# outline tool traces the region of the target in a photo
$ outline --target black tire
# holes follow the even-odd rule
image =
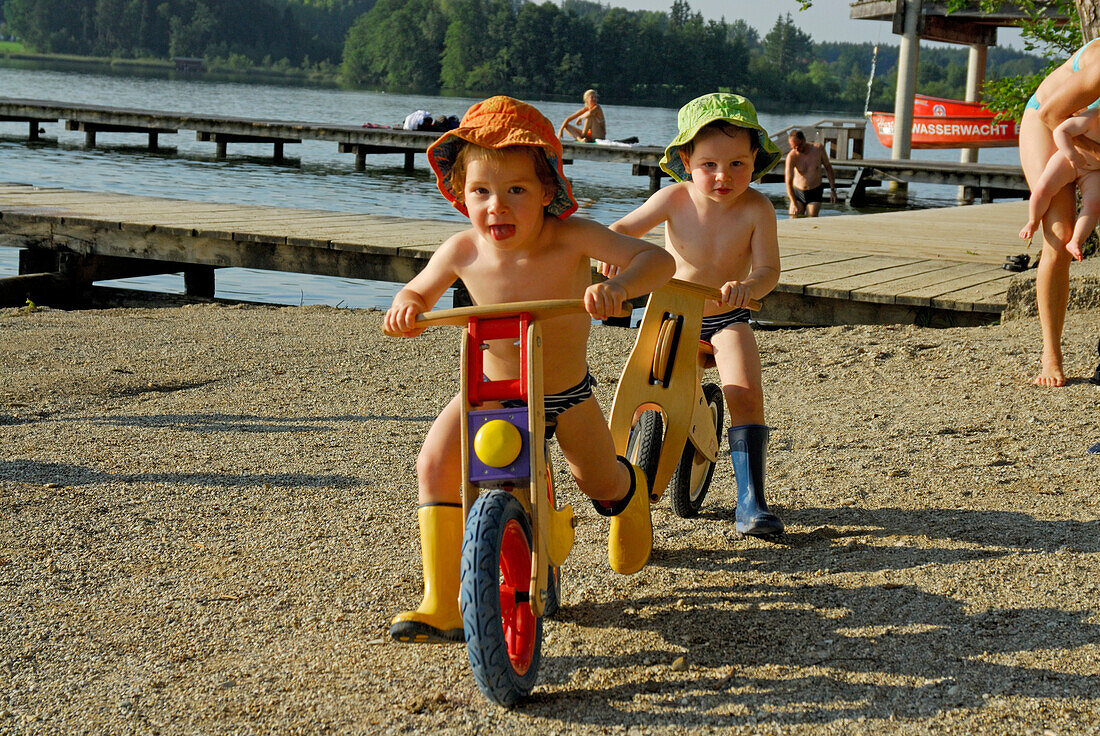
[[[471,508],[466,525],[462,549],[460,601],[468,656],[478,687],[490,701],[508,708],[530,692],[536,682],[541,653],[542,619],[533,615],[529,606],[530,561],[532,534],[529,519],[522,505],[511,494],[504,491],[492,491],[480,496]]]
[[[632,428],[626,451],[626,459],[641,469],[647,478],[647,483],[652,501],[656,500],[655,495],[654,484],[662,446],[664,429],[661,415],[659,411],[650,410],[642,413]]]
[[[698,515],[712,480],[715,467],[715,463],[708,460],[698,452],[689,439],[669,485],[670,505],[675,513],[682,518],[692,518]],[[711,411],[717,438],[720,446],[724,419],[724,398],[720,387],[710,382],[702,386],[704,397]]]

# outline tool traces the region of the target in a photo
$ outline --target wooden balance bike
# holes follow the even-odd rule
[[[571,505],[557,508],[552,483],[544,407],[541,320],[585,310],[581,300],[551,300],[440,310],[420,315],[416,327],[450,325],[463,327],[461,384],[462,408],[462,503],[465,522],[461,564],[460,605],[469,659],[479,688],[489,700],[508,707],[533,690],[540,662],[543,618],[556,612],[560,598],[559,569],[572,548],[575,524]],[[519,379],[494,381],[482,380],[482,348],[487,341],[503,339],[519,341]],[[526,404],[515,408],[485,409],[484,401],[514,401]]]
[[[699,342],[705,300],[721,299],[719,290],[674,279],[650,295],[637,340],[620,378],[611,411],[610,428],[617,452],[644,470],[650,483],[651,502],[657,503],[667,488],[671,488],[670,503],[675,513],[684,518],[697,517],[713,476],[723,428],[724,400],[720,385],[700,382],[706,365],[699,355],[713,355],[713,349]],[[759,311],[761,304],[753,299],[748,308]]]

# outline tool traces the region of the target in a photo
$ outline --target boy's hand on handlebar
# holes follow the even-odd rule
[[[416,328],[417,317],[425,311],[423,305],[412,299],[401,299],[399,295],[384,316],[383,330],[388,334],[399,334],[406,337],[414,337],[421,334],[425,328]]]
[[[611,281],[606,281],[587,287],[584,296],[584,305],[586,310],[594,319],[603,320],[618,314],[627,298],[628,294],[623,287]]]
[[[741,282],[737,281],[732,281],[724,284],[721,289],[722,296],[721,303],[732,308],[747,308],[752,300],[752,297],[748,287]]]

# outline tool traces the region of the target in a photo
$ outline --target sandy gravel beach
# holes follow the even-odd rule
[[[415,647],[389,641],[388,618],[419,600],[421,583],[415,513],[414,457],[429,423],[456,386],[457,332],[442,327],[412,341],[383,338],[379,311],[206,305],[73,311],[0,311],[0,734],[621,734],[707,732],[750,734],[1097,734],[1100,722],[1100,458],[1085,449],[1100,440],[1100,388],[1085,381],[1096,366],[1100,310],[1070,312],[1065,339],[1070,386],[1050,391],[1029,384],[1039,353],[1039,325],[1031,318],[983,328],[847,327],[760,331],[769,424],[773,426],[768,495],[789,529],[778,543],[740,537],[733,531],[734,487],[728,457],[720,464],[702,518],[683,521],[663,502],[654,512],[656,547],[650,567],[631,577],[617,577],[606,564],[606,526],[565,477],[558,480],[579,515],[576,546],[564,569],[564,609],[548,626],[540,682],[531,699],[510,712],[488,704],[474,685],[463,646]],[[604,411],[635,333],[598,327],[591,340],[591,361]]]

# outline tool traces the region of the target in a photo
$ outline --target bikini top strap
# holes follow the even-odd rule
[[[1072,58],[1072,71],[1075,73],[1079,71],[1079,59],[1084,50],[1097,41],[1100,40],[1100,38],[1095,38],[1088,42],[1077,51]]]

